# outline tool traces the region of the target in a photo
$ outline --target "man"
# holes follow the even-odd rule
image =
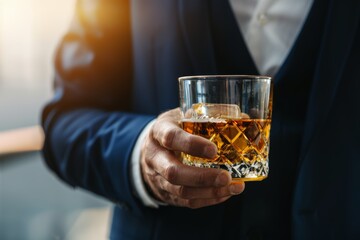
[[[56,92],[53,101],[46,106],[43,115],[43,124],[46,134],[44,153],[47,164],[61,178],[74,187],[78,186],[105,197],[115,203],[111,235],[113,239],[360,239],[360,210],[358,206],[360,199],[360,181],[355,178],[360,165],[358,153],[360,129],[359,99],[357,95],[360,83],[357,71],[360,67],[360,2],[351,0],[277,1],[158,0],[131,0],[84,0],[78,2],[75,20],[60,46],[56,58]],[[231,184],[229,174],[220,170],[194,168],[182,165],[177,158],[177,152],[181,151],[197,156],[212,157],[217,149],[207,140],[186,134],[178,127],[178,76],[199,74],[271,74],[274,78],[273,120],[271,134],[270,175],[265,181],[246,184]]]

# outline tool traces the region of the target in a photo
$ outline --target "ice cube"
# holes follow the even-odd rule
[[[192,114],[192,118],[199,119],[206,119],[210,118],[221,119],[228,119],[241,118],[242,116],[241,111],[239,106],[235,104],[224,104],[202,103],[197,103],[192,105],[192,111],[188,112]]]

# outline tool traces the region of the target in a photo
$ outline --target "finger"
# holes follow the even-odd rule
[[[184,152],[189,154],[195,156],[206,158],[212,158],[216,156],[217,150],[216,145],[207,139],[202,137],[190,134],[181,129],[175,122],[165,121],[160,121],[156,124],[154,124],[152,131],[152,135],[155,140],[158,141],[161,146],[170,150]]]
[[[176,185],[182,185],[192,187],[219,187],[228,185],[231,181],[231,177],[228,171],[218,169],[208,168],[199,168],[186,165],[182,164],[177,158],[173,152],[165,150],[156,150],[157,154],[152,154],[145,160],[147,165],[164,178],[169,182]]]
[[[223,187],[206,187],[202,188],[196,187],[189,187],[177,185],[172,184],[165,179],[158,175],[157,180],[162,189],[168,192],[181,198],[188,199],[198,199],[217,198],[221,198],[230,196],[237,195],[243,192],[245,187],[244,183],[237,184],[233,184]]]
[[[166,191],[161,189],[156,189],[156,194],[160,200],[171,205],[183,207],[193,208],[194,209],[213,205],[218,204],[225,201],[231,197],[231,195],[229,196],[214,198],[205,199],[201,198],[188,199],[177,196]]]

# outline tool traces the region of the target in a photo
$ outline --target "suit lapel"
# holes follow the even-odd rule
[[[342,1],[334,0],[330,3],[322,43],[314,77],[314,82],[310,96],[309,104],[302,147],[302,155],[299,164],[301,164],[309,149],[320,125],[324,122],[335,99],[338,85],[342,77],[344,67],[347,63],[347,58],[351,50],[353,43],[353,39],[359,23],[360,1]],[[217,72],[214,49],[214,44],[211,35],[211,31],[209,19],[209,2],[201,0],[179,0],[179,15],[182,33],[193,68],[193,74],[216,74]]]
[[[191,60],[191,64],[193,67],[193,74],[216,74],[216,69],[214,49],[213,42],[211,36],[210,22],[209,15],[209,6],[208,1],[200,0],[179,0],[179,15],[181,27],[182,32],[189,55]]]
[[[302,147],[302,155],[300,162],[304,159],[321,124],[325,122],[333,103],[336,99],[337,89],[343,74],[344,66],[348,65],[347,59],[352,47],[357,28],[359,24],[360,8],[360,1],[353,1],[349,0],[348,2],[333,0],[330,4],[329,9],[329,13],[327,17],[322,43],[314,77],[314,82],[310,96],[304,135]]]

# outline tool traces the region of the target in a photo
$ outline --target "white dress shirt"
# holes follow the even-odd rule
[[[271,76],[275,75],[285,60],[295,42],[296,39],[302,28],[314,0],[229,0],[245,42],[253,60],[260,74]],[[142,132],[136,143],[132,153],[132,160],[131,168],[134,186],[138,195],[146,206],[157,208],[161,203],[153,199],[147,192],[142,178],[140,166],[140,148],[154,121],[152,121]]]
[[[245,42],[255,64],[260,74],[274,76],[285,60],[302,28],[314,0],[229,0],[232,7]]]

